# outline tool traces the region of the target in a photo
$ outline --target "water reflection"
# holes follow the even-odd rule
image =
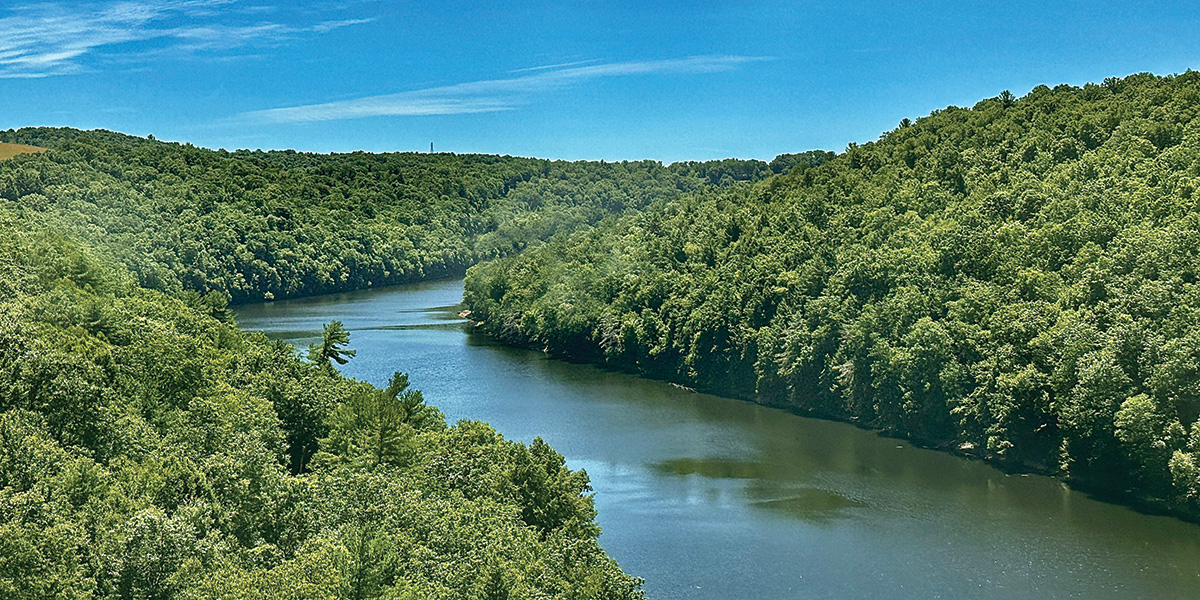
[[[683,477],[694,476],[711,479],[744,480],[743,493],[749,506],[774,512],[784,516],[810,521],[828,521],[839,517],[850,516],[846,509],[866,506],[865,502],[853,499],[834,491],[817,487],[801,485],[805,478],[803,469],[786,468],[761,462],[715,458],[700,459],[692,458],[677,458],[656,463],[653,467],[659,474]]]
[[[655,464],[654,468],[660,473],[678,475],[697,475],[709,478],[732,479],[770,479],[778,477],[780,473],[777,468],[760,462],[736,460],[720,458],[704,459],[682,458],[663,461]]]
[[[751,505],[757,508],[765,509],[794,518],[810,521],[829,521],[839,517],[851,517],[847,509],[867,506],[864,502],[857,501],[827,490],[815,488],[803,488],[794,491],[791,496],[766,500],[751,499]]]
[[[1144,515],[1073,492],[1054,479],[1005,474],[986,465],[885,438],[847,424],[813,420],[743,402],[680,390],[667,384],[548,359],[539,353],[499,346],[482,337],[465,333],[458,322],[460,283],[446,282],[239,308],[240,323],[305,347],[317,337],[323,323],[336,319],[352,330],[351,346],[359,355],[342,369],[348,375],[381,385],[398,369],[453,421],[462,418],[487,420],[508,438],[526,441],[540,435],[566,456],[571,468],[585,468],[592,479],[604,546],[629,572],[646,578],[651,598],[1149,598],[1200,598],[1200,528],[1171,519]]]
[[[357,331],[374,330],[379,331],[398,331],[409,330],[432,329],[440,329],[461,330],[466,321],[446,319],[447,322],[431,323],[409,324],[370,327],[358,329]],[[352,332],[357,330],[351,329]]]

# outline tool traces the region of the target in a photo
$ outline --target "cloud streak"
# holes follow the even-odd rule
[[[582,84],[595,79],[656,74],[693,74],[729,71],[745,64],[773,59],[766,57],[715,55],[659,60],[591,64],[587,61],[518,70],[529,74],[513,77],[469,82],[356,99],[248,112],[238,116],[242,119],[262,123],[305,123],[382,116],[415,116],[468,114],[511,110],[530,101],[533,95]]]
[[[234,0],[135,0],[87,4],[32,4],[11,9],[8,16],[0,17],[0,78],[34,78],[84,72],[86,56],[108,49],[119,53],[122,45],[154,41],[169,49],[185,52],[221,51],[250,46],[280,44],[303,34],[321,34],[343,27],[365,23],[371,19],[331,21],[302,26],[270,22],[234,25],[216,20],[229,14],[220,10]]]

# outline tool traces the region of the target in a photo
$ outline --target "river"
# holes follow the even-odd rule
[[[323,323],[339,319],[350,331],[357,356],[341,369],[346,375],[383,386],[392,372],[400,369],[449,418],[487,421],[508,438],[527,442],[539,435],[566,457],[569,467],[588,471],[594,490],[603,547],[627,572],[643,578],[650,599],[936,599],[1173,599],[1200,598],[1200,527],[1092,499],[1051,478],[1003,473],[983,463],[917,447],[844,424],[806,418],[741,401],[686,391],[665,383],[545,358],[541,353],[503,347],[466,331],[457,315],[462,281],[446,281],[237,307],[239,325],[306,348],[317,337]]]

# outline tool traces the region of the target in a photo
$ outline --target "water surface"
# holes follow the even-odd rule
[[[1094,500],[1049,478],[1006,474],[982,463],[916,447],[844,424],[810,419],[740,401],[685,391],[668,384],[547,359],[539,353],[502,347],[465,331],[458,316],[462,281],[447,281],[238,307],[239,324],[305,348],[318,337],[323,323],[339,319],[350,331],[357,356],[341,369],[346,375],[384,386],[393,370],[408,372],[412,383],[453,422],[463,418],[487,421],[508,438],[527,442],[540,435],[567,458],[570,468],[586,469],[592,480],[604,548],[631,574],[645,578],[648,596],[659,599],[891,598],[1172,599],[1200,598],[1200,527]]]

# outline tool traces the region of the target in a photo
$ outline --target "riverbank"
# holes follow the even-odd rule
[[[1123,506],[1095,500],[1047,477],[1003,473],[989,464],[923,448],[846,423],[814,419],[749,402],[679,388],[660,381],[546,357],[542,352],[512,347],[444,324],[457,319],[461,286],[451,281],[272,303],[237,316],[243,327],[306,346],[324,322],[342,320],[359,354],[341,369],[347,376],[382,385],[393,370],[401,370],[450,420],[484,420],[509,439],[528,442],[540,436],[565,456],[569,467],[588,472],[603,533],[599,542],[627,573],[645,578],[648,597],[665,600],[798,597],[977,598],[1167,598],[1200,596],[1194,564],[1200,564],[1200,528],[1175,519],[1142,514]]]
[[[667,383],[687,392],[711,394],[787,412],[803,417],[848,424],[885,438],[904,440],[916,446],[987,464],[1009,474],[1042,476],[1052,478],[1098,500],[1126,507],[1147,515],[1171,517],[1192,524],[1200,524],[1200,511],[1188,506],[1173,505],[1164,499],[1139,495],[1133,490],[1117,490],[1101,486],[1085,479],[1066,477],[1048,465],[1011,460],[982,450],[969,442],[952,439],[924,439],[896,429],[881,428],[855,417],[845,418],[802,409],[788,403],[782,397],[767,397],[758,393],[727,388],[715,389],[689,378],[659,376],[637,369],[613,365],[594,352],[577,355],[566,353],[553,353],[528,342],[499,335],[487,328],[486,323],[470,319],[473,312],[469,307],[460,314],[468,320],[466,326],[476,335],[485,336],[499,343],[541,353],[554,360],[590,365],[613,372]]]

